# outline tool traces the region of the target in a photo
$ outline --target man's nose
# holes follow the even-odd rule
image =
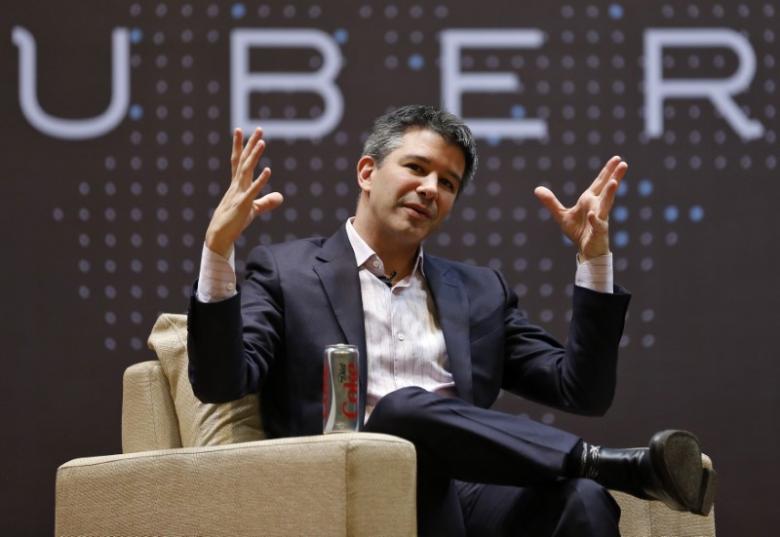
[[[417,188],[417,192],[424,197],[430,199],[434,199],[438,194],[438,175],[434,172],[432,172],[421,178],[420,184]]]

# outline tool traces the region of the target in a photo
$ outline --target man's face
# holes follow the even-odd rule
[[[462,150],[457,146],[449,143],[438,134],[430,130],[417,128],[409,130],[404,134],[398,147],[386,156],[380,166],[372,157],[363,156],[358,164],[358,179],[363,195],[362,225],[375,240],[390,240],[408,244],[418,244],[433,232],[449,214],[459,190],[465,167],[465,160]]]

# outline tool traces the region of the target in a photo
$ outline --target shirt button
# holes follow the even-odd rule
[[[373,267],[375,268],[379,268],[380,264],[378,260],[374,260],[372,263]]]
[[[399,340],[402,341],[406,338],[405,337],[404,334],[399,334],[398,337]]]
[[[226,285],[226,289],[231,292],[235,290],[235,284],[233,283],[229,283]]]

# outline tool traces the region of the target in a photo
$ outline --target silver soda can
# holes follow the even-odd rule
[[[359,354],[356,346],[344,344],[328,345],[324,351],[323,376],[323,433],[352,432],[359,430]]]

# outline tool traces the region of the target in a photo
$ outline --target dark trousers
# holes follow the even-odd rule
[[[419,536],[424,537],[494,536],[573,537],[618,536],[619,508],[607,491],[590,480],[565,478],[566,459],[581,439],[569,433],[525,418],[473,406],[461,400],[442,397],[414,386],[393,391],[378,402],[365,426],[366,431],[396,435],[412,442],[416,447],[418,459],[417,503]]]

